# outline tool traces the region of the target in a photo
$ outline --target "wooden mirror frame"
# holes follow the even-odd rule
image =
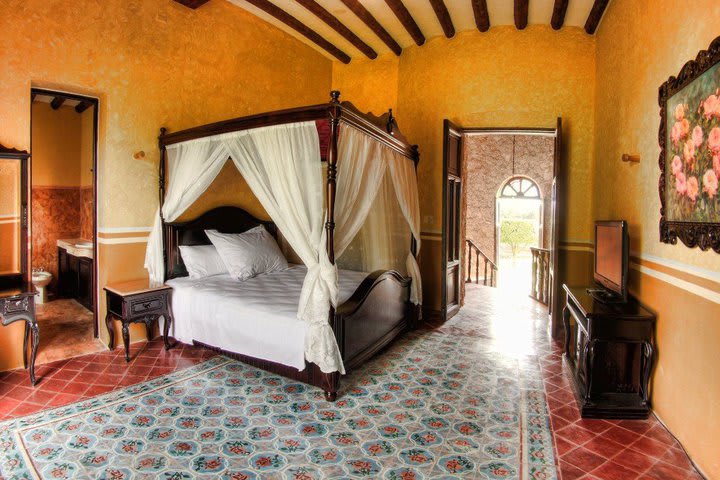
[[[0,275],[0,288],[7,288],[16,287],[29,281],[28,276],[28,197],[29,181],[28,160],[30,156],[29,152],[6,147],[0,144],[0,159],[16,160],[20,162],[21,182],[20,192],[21,198],[20,223],[20,272],[16,274],[12,274]]]
[[[669,78],[659,89],[660,123],[658,139],[660,148],[659,162],[660,174],[658,185],[661,206],[660,210],[659,233],[661,242],[676,245],[678,238],[689,248],[699,247],[703,251],[711,249],[720,254],[720,223],[673,221],[666,219],[666,192],[667,174],[666,170],[667,140],[667,106],[668,100],[720,61],[720,37],[717,37],[710,45],[708,49],[700,51],[695,59],[688,62],[683,66],[678,76]]]

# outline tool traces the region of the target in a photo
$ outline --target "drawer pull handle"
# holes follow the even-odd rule
[[[152,303],[153,302],[147,302],[142,304],[144,309],[149,309],[151,307]]]

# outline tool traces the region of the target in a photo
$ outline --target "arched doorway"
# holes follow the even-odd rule
[[[496,221],[495,261],[499,268],[498,279],[498,287],[524,293],[530,293],[532,274],[532,264],[531,247],[541,247],[543,242],[543,197],[539,186],[531,177],[520,175],[512,176],[502,184],[497,193],[495,217]]]

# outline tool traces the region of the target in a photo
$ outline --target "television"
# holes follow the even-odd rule
[[[591,294],[596,300],[606,303],[626,303],[628,296],[627,290],[628,274],[629,240],[627,222],[623,220],[616,221],[596,221],[595,229],[594,281],[603,288],[591,290]]]

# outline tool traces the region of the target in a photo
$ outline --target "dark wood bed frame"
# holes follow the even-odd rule
[[[162,128],[159,140],[161,155],[159,177],[161,206],[164,202],[165,188],[166,147],[171,144],[240,130],[305,121],[327,120],[330,127],[330,138],[327,154],[327,195],[328,219],[325,226],[327,234],[327,250],[330,261],[335,263],[334,240],[338,134],[341,123],[351,125],[412,160],[417,168],[419,157],[417,146],[409,144],[399,131],[391,110],[380,117],[362,113],[349,102],[339,102],[340,92],[332,91],[330,103],[267,113],[220,122],[171,133]],[[420,308],[409,302],[410,280],[396,272],[379,270],[369,274],[348,300],[336,308],[330,308],[329,318],[347,371],[359,366],[388,344],[406,329],[412,328],[420,321]],[[163,221],[165,279],[188,276],[179,251],[179,246],[210,244],[204,229],[216,229],[224,233],[240,233],[258,225],[264,225],[268,231],[277,237],[277,228],[273,222],[259,220],[239,207],[220,207],[209,211],[191,221],[170,223]],[[322,388],[328,401],[334,401],[337,397],[339,373],[323,373],[316,364],[307,362],[303,371],[284,365],[243,355],[195,342],[195,343],[238,359],[253,366]],[[411,244],[411,251],[416,254],[415,240]]]

